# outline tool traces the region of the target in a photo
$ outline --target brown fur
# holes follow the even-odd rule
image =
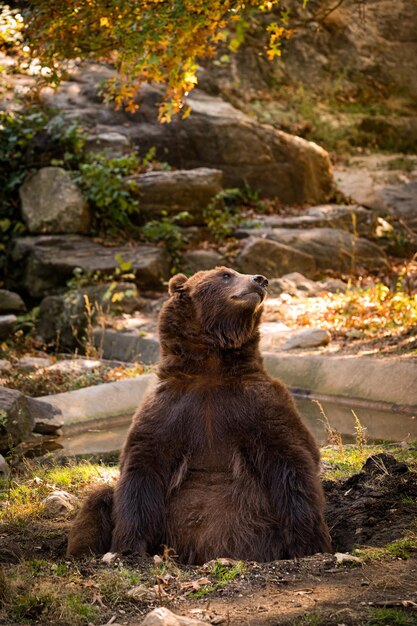
[[[313,437],[302,422],[286,387],[265,372],[259,350],[259,327],[266,279],[239,274],[225,267],[196,274],[188,280],[182,275],[173,276],[169,284],[170,295],[161,312],[159,326],[161,349],[157,388],[147,399],[134,418],[121,458],[121,474],[114,491],[112,513],[109,518],[108,491],[103,492],[107,507],[104,519],[97,492],[91,496],[76,519],[70,534],[68,554],[76,556],[89,552],[154,553],[164,544],[175,549],[181,562],[198,564],[217,557],[264,561],[297,557],[330,550],[329,534],[323,516],[323,495],[318,476],[319,452]]]

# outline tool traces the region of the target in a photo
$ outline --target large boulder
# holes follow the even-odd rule
[[[162,248],[139,243],[128,245],[106,246],[89,238],[75,235],[61,236],[43,236],[24,237],[14,240],[9,259],[10,273],[9,280],[24,289],[33,297],[38,298],[63,288],[68,280],[73,277],[76,267],[87,273],[101,272],[105,274],[113,274],[120,264],[120,260],[131,263],[131,270],[136,272],[136,281],[138,286],[149,289],[161,289],[163,281],[170,277],[170,266],[167,252]]]
[[[298,271],[308,276],[315,275],[316,265],[315,260],[311,254],[298,250],[293,247],[267,239],[255,237],[250,237],[244,244],[242,250],[236,259],[234,264],[241,272],[252,274],[263,274],[270,278],[281,276],[290,272]]]
[[[141,157],[145,157],[151,148],[156,148],[156,158],[180,169],[213,168],[223,170],[223,187],[241,187],[248,185],[265,196],[278,197],[284,204],[318,204],[328,201],[333,186],[330,160],[327,152],[315,144],[259,123],[220,98],[208,95],[195,89],[187,99],[192,111],[187,119],[177,119],[169,124],[160,124],[158,120],[158,106],[165,94],[157,87],[142,85],[140,108],[134,112],[113,109],[102,104],[97,96],[98,86],[104,78],[118,78],[115,73],[101,65],[84,65],[73,71],[73,80],[62,84],[56,93],[44,92],[43,99],[48,106],[58,108],[69,117],[76,117],[91,128],[92,132],[100,125],[100,133],[105,125],[110,130],[123,133],[137,147]]]
[[[284,204],[318,204],[326,201],[332,190],[332,171],[328,153],[317,145],[300,138],[277,130],[270,126],[260,124],[220,98],[208,95],[198,90],[193,91],[187,102],[193,111],[186,120],[177,119],[170,124],[161,125],[157,123],[155,103],[161,96],[160,92],[147,86],[142,93],[142,106],[137,113],[131,115],[136,124],[130,129],[132,140],[136,140],[140,154],[144,155],[152,146],[156,147],[157,158],[167,161],[174,166],[186,169],[205,167],[222,169],[224,175],[223,182],[225,187],[243,187],[247,185],[268,197],[278,197]]]
[[[45,167],[27,178],[19,190],[21,202],[22,215],[30,233],[88,233],[90,225],[90,215],[88,206],[78,187],[71,177],[70,173],[59,167]]]
[[[277,228],[263,233],[267,240],[272,240],[280,244],[310,256],[314,260],[317,270],[325,270],[329,269],[339,272],[352,272],[361,267],[371,271],[383,269],[387,266],[387,259],[385,253],[374,243],[343,230],[328,228],[292,229]],[[295,268],[289,271],[299,271],[309,277],[312,275],[299,268]]]
[[[186,223],[193,224],[202,224],[204,211],[222,189],[222,170],[203,168],[188,170],[156,171],[141,174],[132,178],[136,181],[139,191],[140,213],[149,219],[157,217],[164,213],[174,215],[184,211],[189,212],[190,216]]]
[[[23,441],[31,435],[34,425],[34,419],[29,408],[28,400],[23,394],[16,390],[0,387],[0,451],[3,452]]]

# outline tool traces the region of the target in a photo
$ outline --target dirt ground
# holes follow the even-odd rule
[[[413,449],[411,466],[383,452],[366,463],[361,471],[343,480],[324,480],[327,502],[326,514],[335,552],[352,553],[360,560],[338,563],[335,555],[320,555],[292,561],[279,561],[266,564],[220,560],[195,568],[180,566],[171,556],[147,558],[117,558],[107,565],[99,557],[76,562],[65,559],[66,534],[73,513],[56,518],[36,517],[30,523],[3,524],[0,534],[0,625],[16,626],[25,623],[47,626],[52,624],[98,626],[107,624],[132,626],[139,623],[144,615],[156,606],[166,606],[175,612],[213,624],[258,626],[289,625],[308,626],[335,625],[378,626],[384,624],[402,626],[417,624],[417,474],[414,463],[417,450]],[[68,612],[65,602],[74,602],[74,594],[83,594],[77,610]]]

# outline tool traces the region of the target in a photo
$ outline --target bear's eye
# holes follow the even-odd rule
[[[230,273],[226,272],[222,274],[222,278],[225,280],[227,280],[233,277],[232,276]]]

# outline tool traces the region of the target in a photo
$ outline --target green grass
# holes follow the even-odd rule
[[[370,445],[365,445],[361,451],[356,444],[344,444],[341,452],[337,446],[324,446],[321,450],[321,454],[322,460],[332,467],[326,467],[323,478],[331,480],[345,480],[354,474],[360,472],[363,465],[370,456],[385,452],[391,454],[399,461],[405,461],[412,470],[417,470],[417,442],[409,442],[409,449],[404,449],[399,445],[385,443]],[[407,504],[416,504],[416,501],[407,495]]]
[[[405,612],[399,609],[385,608],[377,608],[372,610],[369,620],[366,622],[366,626],[416,626],[417,622],[417,618],[415,614]]]
[[[4,524],[6,528],[23,528],[35,520],[42,517],[44,509],[41,501],[52,491],[62,489],[67,490],[77,496],[82,496],[92,483],[111,479],[116,477],[118,473],[117,468],[88,462],[66,466],[59,466],[48,469],[35,462],[27,462],[24,475],[14,476],[8,483],[3,482],[3,487],[0,493],[0,523]]]
[[[214,563],[210,573],[218,581],[211,585],[206,585],[197,591],[190,593],[188,597],[196,599],[224,588],[230,582],[237,578],[238,576],[243,577],[247,568],[244,563],[240,561],[231,566],[225,565],[219,560]]]
[[[406,560],[417,552],[417,531],[413,530],[410,530],[405,537],[394,541],[382,547],[367,547],[354,550],[353,554],[360,557],[364,561],[397,559]]]

